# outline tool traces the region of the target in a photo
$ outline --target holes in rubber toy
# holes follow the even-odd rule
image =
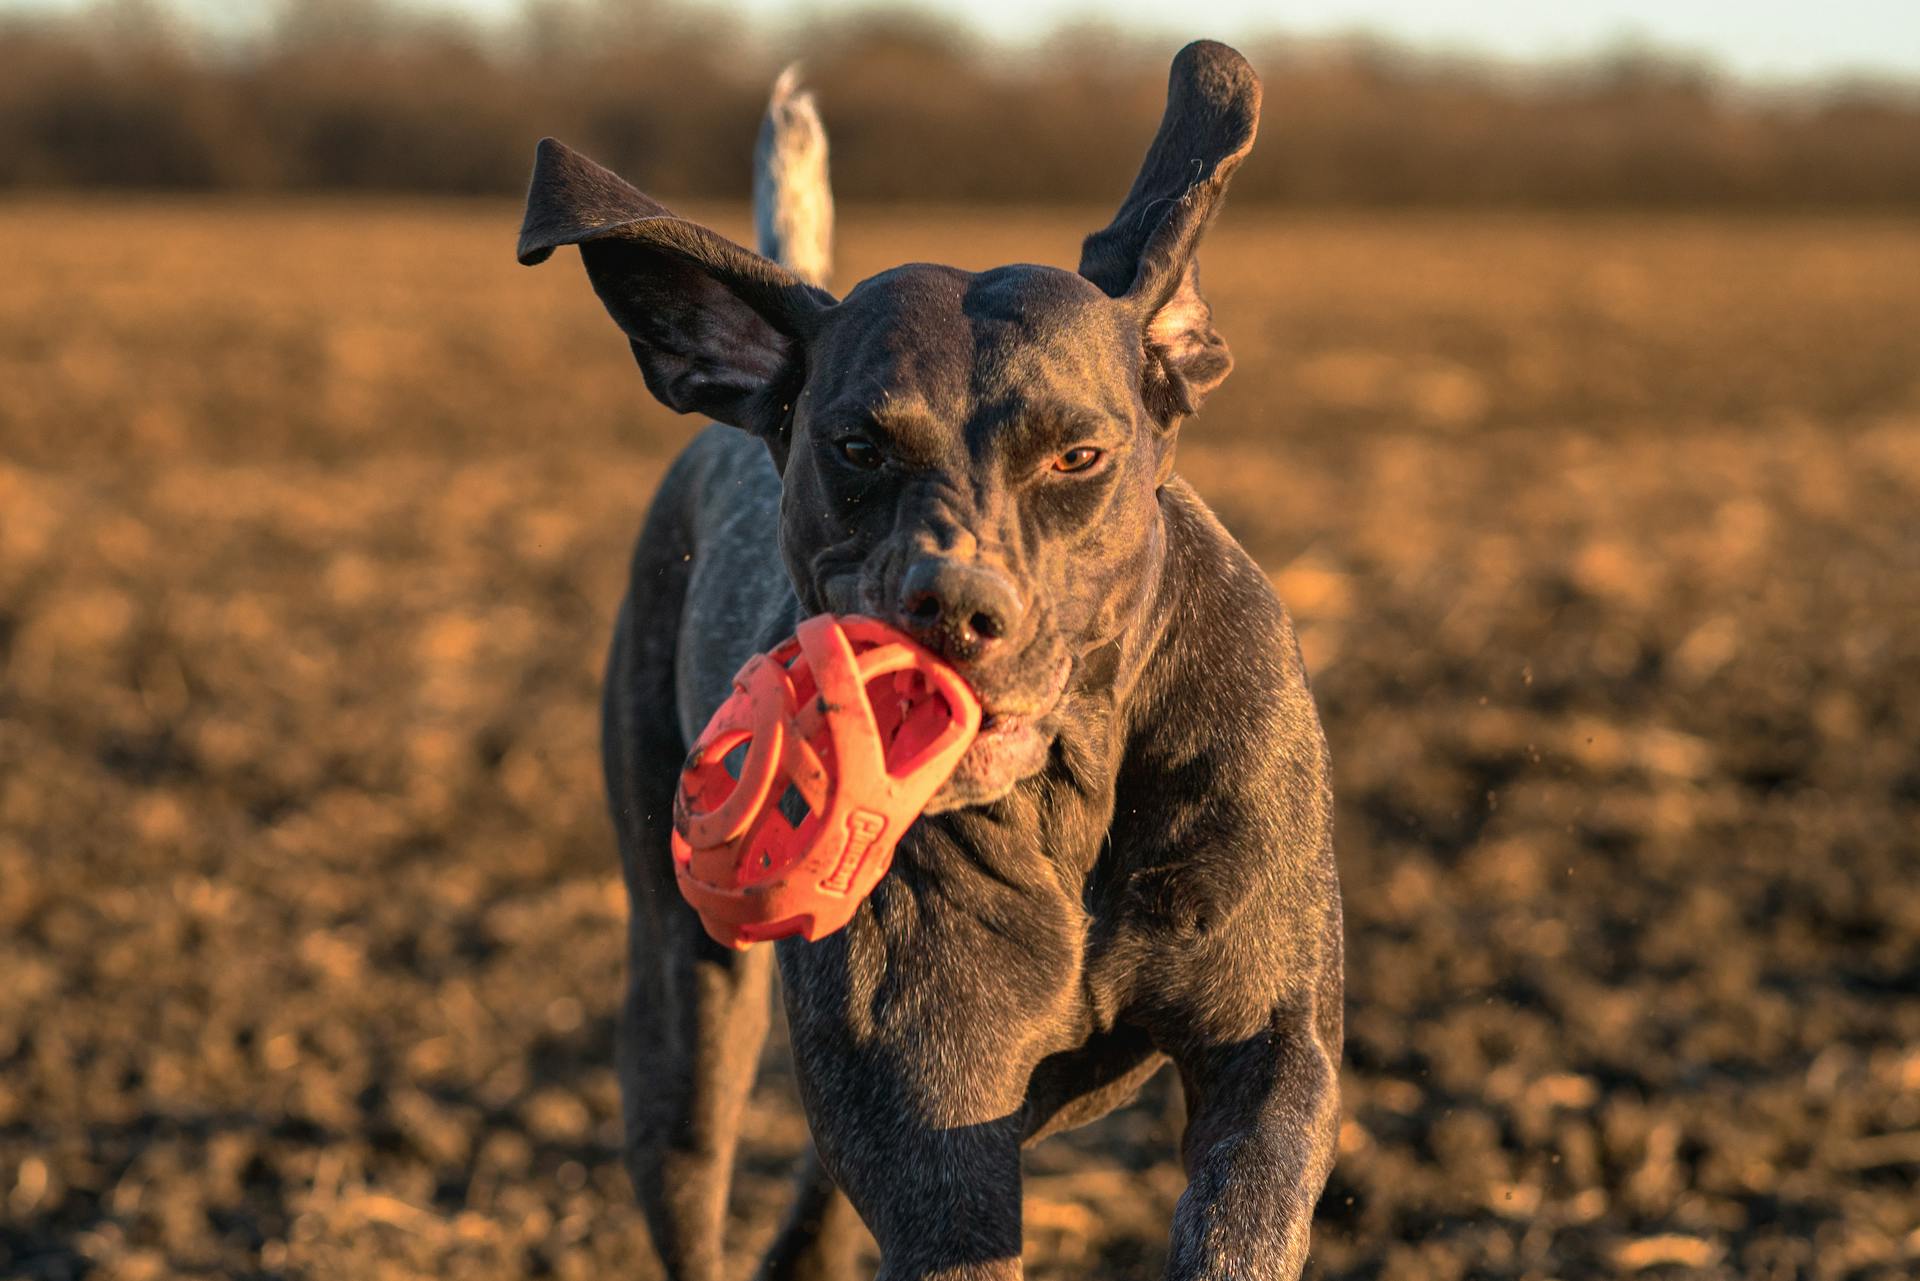
[[[696,811],[710,814],[726,803],[737,789],[751,746],[751,736],[743,731],[702,751],[701,760],[683,775],[683,785],[690,807]],[[721,751],[717,759],[713,753],[717,750]]]
[[[889,772],[898,777],[906,777],[919,768],[923,758],[940,742],[959,718],[944,696],[930,686],[923,673],[908,669],[880,674],[867,682],[866,693],[873,711]]]
[[[804,795],[789,781],[784,787],[777,805],[758,819],[747,847],[736,868],[736,877],[747,883],[764,880],[783,873],[802,856],[813,820],[812,811]],[[793,848],[797,837],[800,849]]]
[[[778,803],[778,811],[789,825],[797,829],[813,812],[804,795],[789,781]]]

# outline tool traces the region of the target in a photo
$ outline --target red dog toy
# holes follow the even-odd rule
[[[842,927],[888,870],[896,843],[956,767],[978,731],[982,713],[977,698],[952,668],[899,632],[870,618],[818,615],[800,623],[793,639],[748,661],[734,678],[732,691],[693,745],[676,794],[671,844],[679,887],[714,940],[734,948],[797,934],[814,941]],[[727,768],[744,744],[744,758],[735,771]]]

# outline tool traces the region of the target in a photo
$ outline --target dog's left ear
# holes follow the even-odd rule
[[[630,342],[649,389],[667,406],[681,412],[698,413],[765,437],[779,457],[790,410],[804,376],[804,344],[833,298],[778,265],[667,209],[601,166],[550,138],[540,142],[517,251],[521,264],[544,262],[558,246],[577,243],[594,289]]]
[[[1212,325],[1210,308],[1198,291],[1197,247],[1202,233],[1223,202],[1229,179],[1253,147],[1262,95],[1259,80],[1247,60],[1227,45],[1201,40],[1182,49],[1172,63],[1165,115],[1130,191],[1111,225],[1085,239],[1078,272],[1111,296],[1129,304],[1140,318],[1146,357],[1143,393],[1149,409],[1167,426],[1196,411],[1232,368],[1232,356]]]

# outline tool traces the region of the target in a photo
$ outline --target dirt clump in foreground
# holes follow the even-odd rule
[[[1184,440],[1181,466],[1265,565],[1297,616],[1334,750],[1350,946],[1347,1123],[1316,1231],[1315,1274],[1326,1278],[1911,1277],[1920,1266],[1920,531],[1920,231],[1890,222],[1264,219],[1230,214],[1206,254],[1206,278],[1240,367]],[[504,205],[181,205],[0,208],[0,238],[34,247],[0,299],[0,1274],[23,1277],[652,1275],[622,1169],[611,1041],[624,913],[595,755],[598,669],[630,542],[664,461],[692,427],[655,409],[571,261],[528,273],[509,263],[516,211]],[[1134,1107],[1030,1155],[1026,1258],[1035,1276],[1157,1277],[1179,1175],[1177,1089],[1163,1076]],[[892,260],[1066,260],[1093,213],[1007,217],[970,233],[932,216],[850,217],[848,280]],[[804,1126],[777,1062],[754,1101],[735,1210],[741,1262],[773,1232]]]

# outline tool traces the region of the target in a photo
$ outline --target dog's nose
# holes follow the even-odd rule
[[[1025,603],[1011,581],[998,571],[983,566],[941,557],[924,557],[912,563],[902,579],[897,620],[904,631],[936,653],[952,661],[971,662],[987,658],[1011,637],[1024,617]]]

